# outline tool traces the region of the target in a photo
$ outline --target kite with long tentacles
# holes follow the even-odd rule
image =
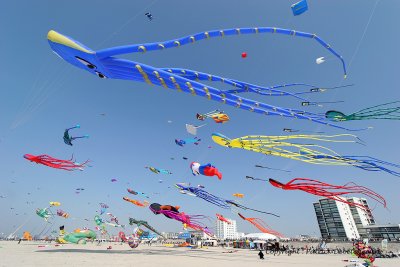
[[[79,170],[83,170],[86,166],[89,161],[88,160],[81,164],[81,163],[74,162],[74,160],[72,156],[70,160],[63,160],[51,157],[52,156],[46,155],[41,155],[35,156],[30,154],[26,154],[25,153],[24,158],[32,162],[54,168],[59,169],[67,170],[68,171]]]
[[[367,156],[342,156],[330,149],[316,144],[303,144],[290,142],[287,140],[298,140],[317,141],[332,142],[347,143],[351,142],[356,143],[360,141],[356,136],[348,134],[330,135],[300,135],[278,136],[246,136],[234,139],[231,139],[219,133],[212,133],[212,140],[219,145],[231,148],[240,148],[269,155],[276,156],[301,161],[308,163],[326,165],[335,165],[352,166],[369,171],[383,171],[396,176],[400,176],[400,172],[388,168],[400,168],[400,165],[395,164]],[[345,137],[350,137],[354,140],[344,140]]]
[[[80,125],[76,125],[76,126],[69,128],[68,128],[64,131],[64,135],[63,137],[64,143],[71,146],[73,145],[72,142],[73,141],[76,139],[84,138],[88,138],[89,136],[90,135],[86,135],[75,137],[70,136],[69,131],[73,129],[80,128]]]
[[[316,86],[300,83],[287,84],[268,87],[257,86],[252,84],[187,69],[173,68],[159,68],[136,62],[119,58],[119,55],[160,50],[178,47],[205,39],[235,35],[261,34],[266,33],[300,37],[313,40],[327,50],[342,63],[343,70],[346,78],[346,66],[342,57],[327,43],[315,34],[292,30],[272,27],[261,27],[259,28],[242,28],[218,30],[203,32],[168,41],[120,46],[95,51],[72,39],[53,30],[49,31],[47,37],[49,44],[54,53],[72,65],[85,70],[101,78],[132,80],[188,93],[210,99],[255,113],[301,119],[342,129],[351,130],[341,126],[335,125],[323,118],[315,118],[318,114],[293,109],[278,107],[239,96],[238,94],[248,92],[262,95],[275,96],[291,96],[304,101],[309,101],[300,96],[306,93],[320,92]],[[304,86],[312,88],[307,92],[291,93],[277,89],[292,86]],[[231,90],[223,90],[206,85],[203,81],[222,82],[235,88]]]
[[[242,215],[239,213],[238,212],[239,217],[249,222],[262,232],[274,235],[278,237],[284,237],[282,234],[276,231],[271,229],[264,221],[258,218],[247,218]]]
[[[208,235],[210,236],[214,235],[212,233],[205,224],[201,223],[200,220],[208,218],[207,216],[201,215],[189,215],[178,211],[177,207],[176,207],[169,205],[161,205],[157,203],[152,203],[149,207],[152,212],[157,215],[158,214],[162,214],[168,218],[176,220],[180,222],[188,227],[193,229],[196,230],[202,231]]]
[[[129,197],[123,197],[123,201],[124,200],[133,204],[140,207],[145,207],[149,205],[150,204],[146,201],[142,202],[128,198]]]
[[[400,101],[391,102],[363,109],[354,113],[347,115],[342,112],[334,110],[330,110],[325,113],[325,117],[330,120],[335,121],[339,121],[362,120],[376,119],[395,120],[400,120],[400,106],[393,106],[393,104],[399,105]]]
[[[370,209],[361,204],[350,201],[341,196],[357,194],[362,194],[371,198],[381,204],[386,208],[386,200],[382,196],[371,190],[363,186],[360,186],[356,184],[351,182],[344,185],[334,185],[315,180],[310,179],[306,178],[295,178],[285,184],[282,183],[273,179],[268,179],[272,186],[286,190],[301,190],[311,194],[327,198],[347,204],[351,206],[356,206],[360,208],[366,210]]]
[[[231,221],[230,221],[226,218],[222,216],[222,215],[217,213],[216,215],[217,219],[223,222],[226,222],[227,224],[231,224]]]
[[[159,231],[155,230],[152,226],[149,225],[147,221],[142,220],[138,220],[131,218],[129,218],[129,223],[130,225],[134,225],[134,224],[138,226],[138,227],[143,226],[155,233],[164,238],[165,238],[164,235],[162,235]]]
[[[250,210],[279,217],[279,216],[275,214],[257,210],[244,206],[234,201],[224,199],[216,196],[200,188],[194,187],[186,186],[180,183],[179,183],[175,185],[180,191],[182,193],[198,197],[210,203],[220,207],[224,209],[232,209],[232,206],[245,210]]]

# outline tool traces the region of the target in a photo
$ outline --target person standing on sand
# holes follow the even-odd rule
[[[261,249],[260,252],[258,254],[260,258],[260,259],[264,260],[264,255]]]

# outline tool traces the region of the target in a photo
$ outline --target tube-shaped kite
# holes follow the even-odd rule
[[[150,204],[146,201],[142,202],[128,198],[129,197],[123,197],[123,201],[124,200],[133,204],[140,207],[145,207],[149,205]]]
[[[230,221],[224,217],[222,215],[217,213],[216,216],[218,220],[225,222],[228,224],[231,224],[231,221]]]
[[[196,114],[196,118],[199,120],[203,121],[207,118],[211,118],[212,119],[217,123],[224,123],[228,121],[229,121],[229,116],[222,111],[216,110],[210,112],[202,114],[198,113]]]
[[[160,173],[167,174],[171,174],[173,173],[169,171],[164,169],[159,169],[154,167],[148,166],[144,167],[146,168],[153,172],[154,173],[158,174]]]
[[[56,214],[61,217],[68,218],[69,217],[69,213],[62,211],[64,210],[58,209]]]
[[[149,198],[149,196],[146,196],[148,195],[142,192],[136,191],[135,191],[129,188],[127,190],[130,194],[137,195],[141,195],[147,198]]]
[[[202,140],[196,137],[195,138],[181,139],[175,139],[175,143],[178,145],[183,147],[185,144],[192,143],[196,145],[198,145],[200,142]]]
[[[308,85],[298,83],[267,87],[258,86],[232,79],[219,77],[206,73],[177,68],[158,68],[141,63],[118,58],[116,56],[133,53],[155,51],[177,47],[211,38],[235,35],[260,34],[266,33],[300,37],[313,40],[323,47],[341,62],[346,78],[346,66],[342,57],[327,43],[315,34],[292,30],[272,27],[255,28],[241,28],[207,31],[171,40],[153,43],[147,43],[121,46],[95,51],[68,37],[52,30],[48,32],[47,38],[51,48],[58,56],[74,66],[85,70],[101,78],[132,80],[146,83],[150,85],[155,85],[200,96],[252,112],[267,115],[273,115],[308,120],[342,129],[346,128],[332,124],[328,121],[314,118],[317,114],[286,108],[278,107],[239,96],[238,93],[249,92],[274,96],[293,96],[301,99],[298,95],[275,89],[276,88],[303,85]],[[232,90],[223,90],[208,86],[201,81],[220,81],[235,88]]]

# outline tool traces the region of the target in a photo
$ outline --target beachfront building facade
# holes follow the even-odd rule
[[[366,199],[362,198],[352,197],[348,198],[347,197],[347,201],[358,204],[359,205],[364,207],[364,209],[358,206],[350,206],[350,210],[355,223],[359,234],[361,238],[368,238],[368,236],[367,227],[371,225],[375,225],[375,220],[369,207]]]
[[[364,226],[376,223],[370,211],[366,212],[360,208],[351,208],[348,204],[330,199],[321,199],[317,202],[313,203],[314,209],[316,214],[317,220],[321,235],[323,239],[349,240],[354,239],[359,239],[365,235],[366,233]],[[364,199],[355,198],[351,197],[345,199],[350,202],[362,203],[369,211],[368,202]],[[360,231],[364,235],[360,236]]]
[[[378,240],[386,239],[390,241],[400,241],[400,224],[391,224],[381,225],[375,224],[373,225],[365,226],[364,228],[366,232],[369,239],[373,239]]]
[[[231,219],[227,219],[230,221],[230,224],[227,223],[219,220],[216,221],[216,228],[215,226],[216,231],[215,234],[218,239],[224,239],[222,240],[229,239],[233,240],[239,238],[239,234],[237,231],[237,227],[236,220]]]

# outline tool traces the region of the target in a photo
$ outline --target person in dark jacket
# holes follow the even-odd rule
[[[260,252],[258,254],[260,258],[260,259],[264,260],[264,255],[261,249]]]

